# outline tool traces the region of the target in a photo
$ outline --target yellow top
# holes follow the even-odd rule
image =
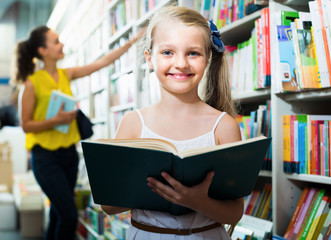
[[[70,80],[67,75],[66,71],[63,69],[58,69],[58,82],[55,81],[48,72],[44,70],[40,70],[29,76],[29,78],[33,84],[35,92],[36,102],[33,116],[33,120],[40,121],[45,120],[47,109],[48,104],[51,94],[52,90],[59,90],[62,92],[72,96],[72,93],[70,87]],[[80,136],[77,125],[76,118],[70,124],[68,133],[65,134],[54,129],[47,130],[37,133],[26,133],[26,147],[29,151],[37,144],[46,149],[51,150],[55,150],[61,147],[65,148],[70,146],[76,143],[80,140]]]

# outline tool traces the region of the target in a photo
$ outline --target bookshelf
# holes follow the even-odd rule
[[[276,52],[277,36],[275,29],[274,14],[280,10],[287,10],[308,11],[308,0],[269,0],[270,22],[271,87],[234,94],[234,99],[245,108],[255,108],[260,104],[265,104],[266,100],[271,100],[272,118],[272,171],[260,171],[259,184],[266,182],[272,182],[273,233],[280,236],[284,234],[305,185],[331,189],[331,181],[330,177],[315,176],[303,174],[287,174],[283,172],[283,147],[282,114],[331,114],[331,109],[329,105],[331,101],[331,88],[326,88],[296,92],[277,92],[276,83],[279,79],[276,66],[278,61]],[[158,87],[153,85],[153,76],[148,70],[138,49],[134,45],[130,50],[128,59],[133,59],[128,66],[122,67],[120,63],[116,63],[99,71],[95,75],[76,80],[72,85],[73,92],[78,99],[83,110],[92,120],[95,124],[96,133],[94,138],[109,138],[114,136],[116,127],[122,116],[127,111],[147,105],[154,101],[159,96],[152,96],[150,89]],[[140,28],[147,22],[149,17],[159,8],[173,1],[167,0],[160,0],[156,6],[142,15],[140,11],[141,1],[132,1],[132,18],[124,26],[115,32],[111,31],[110,16],[124,0],[83,0],[75,12],[66,7],[66,11],[74,13],[70,18],[65,18],[69,14],[57,14],[62,18],[56,21],[53,16],[53,27],[59,31],[61,39],[65,45],[66,58],[63,62],[63,66],[67,67],[84,64],[93,61],[106,53],[126,38],[137,33]],[[226,44],[237,44],[250,38],[255,20],[261,17],[262,9],[220,28],[222,39]],[[114,84],[125,75],[133,76],[134,86],[132,100],[119,104],[112,104],[115,89]],[[179,0],[179,5],[186,5],[191,0]],[[67,26],[63,27],[62,21],[71,22]]]

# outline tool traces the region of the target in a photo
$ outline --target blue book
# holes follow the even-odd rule
[[[64,107],[64,111],[73,111],[75,107],[76,103],[76,99],[73,97],[58,90],[53,90],[49,101],[46,115],[46,119],[52,118],[52,117],[56,116],[63,102],[65,103]],[[69,124],[61,124],[63,125],[58,125],[54,127],[56,130],[61,132],[65,134],[68,132],[69,128]]]
[[[298,90],[298,86],[296,73],[296,69],[294,51],[292,40],[292,30],[290,26],[286,26],[278,25],[277,28],[278,43],[279,49],[280,62],[281,78],[283,91],[296,91]]]

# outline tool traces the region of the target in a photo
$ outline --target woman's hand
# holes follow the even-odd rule
[[[195,210],[199,209],[201,205],[205,203],[205,200],[209,199],[208,191],[214,175],[214,171],[209,172],[203,182],[197,185],[190,187],[185,186],[165,172],[161,173],[162,177],[171,185],[169,186],[164,184],[154,178],[150,177],[147,178],[148,184],[152,189],[155,192],[167,200],[175,204],[179,205]]]
[[[70,111],[64,111],[64,103],[62,103],[61,107],[57,114],[54,118],[56,123],[56,125],[64,124],[68,124],[72,122],[76,117],[76,110]]]

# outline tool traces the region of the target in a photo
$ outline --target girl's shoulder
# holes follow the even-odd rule
[[[218,124],[215,130],[215,135],[217,143],[217,144],[221,144],[233,142],[241,140],[241,137],[239,125],[235,119],[231,116],[229,114],[225,114],[221,120]]]
[[[121,121],[116,134],[116,138],[139,138],[140,136],[141,122],[138,115],[136,111],[132,111],[125,113]]]

